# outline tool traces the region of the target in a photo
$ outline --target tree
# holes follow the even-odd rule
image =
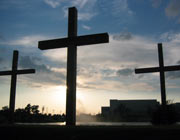
[[[31,105],[29,104],[25,107],[25,111],[29,114],[31,113]]]
[[[39,106],[37,105],[33,105],[32,107],[31,105],[31,110],[32,114],[39,114],[39,109],[38,111]]]
[[[2,109],[4,111],[9,110],[8,106],[3,106]]]

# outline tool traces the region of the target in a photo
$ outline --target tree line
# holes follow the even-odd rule
[[[29,104],[24,108],[19,108],[15,110],[14,115],[14,120],[15,122],[26,123],[38,123],[55,122],[64,122],[65,120],[65,116],[63,113],[62,115],[58,114],[44,114],[40,113],[39,108],[39,106],[37,105],[33,105]],[[5,106],[1,108],[3,109],[1,110],[0,111],[0,123],[8,123],[10,114],[9,109],[7,106]]]

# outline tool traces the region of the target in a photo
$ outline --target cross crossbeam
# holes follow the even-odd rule
[[[90,45],[104,43],[108,43],[109,41],[109,37],[107,33],[95,34],[91,35],[77,36],[77,9],[74,7],[70,8],[69,7],[68,16],[68,36],[67,38],[55,39],[51,40],[39,41],[38,46],[39,49],[44,50],[51,49],[62,48],[67,47],[67,75],[66,84],[67,88],[66,103],[66,125],[75,125],[76,121],[76,79],[77,71],[76,73],[77,61],[77,46]]]
[[[100,33],[102,34],[97,34],[89,35],[74,37],[65,38],[49,40],[41,41],[39,41],[38,48],[42,50],[52,49],[61,48],[62,48],[73,45],[77,46],[90,45],[103,43],[107,43],[109,38],[107,33]]]
[[[153,67],[149,68],[143,68],[135,69],[135,73],[138,74],[143,73],[147,73],[160,72],[160,68],[158,67]],[[175,71],[180,70],[180,65],[176,65],[172,66],[164,66],[163,68],[164,72],[173,71]]]
[[[165,82],[165,76],[164,72],[172,71],[176,71],[180,70],[180,65],[168,66],[164,66],[163,58],[163,54],[162,43],[159,43],[158,46],[158,53],[159,63],[159,67],[143,68],[141,68],[135,69],[135,73],[137,74],[146,73],[150,73],[159,72],[160,74],[160,78],[161,94],[161,100],[162,106],[166,106],[166,97]]]
[[[26,69],[28,70],[24,69],[26,70],[22,70],[8,71],[0,71],[0,76],[10,75],[15,74],[19,75],[22,74],[28,74],[35,73],[35,70],[33,69]]]
[[[12,124],[14,120],[15,101],[16,91],[16,87],[17,75],[22,74],[28,74],[35,73],[35,69],[29,69],[21,70],[17,70],[18,64],[18,51],[15,50],[13,53],[13,57],[12,70],[10,71],[2,71],[0,72],[0,76],[11,75],[11,80],[10,95],[9,109],[10,111],[10,118],[9,120]]]

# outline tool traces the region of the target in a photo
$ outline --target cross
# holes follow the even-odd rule
[[[33,69],[17,70],[18,64],[18,51],[16,50],[13,52],[12,69],[11,71],[2,71],[0,72],[0,76],[9,75],[11,75],[11,80],[10,95],[9,109],[10,113],[10,122],[13,123],[14,121],[14,116],[15,104],[16,88],[17,75],[20,74],[26,74],[35,73],[35,70]]]
[[[168,66],[164,66],[163,54],[162,43],[159,43],[158,46],[158,51],[159,63],[159,67],[145,68],[135,69],[135,73],[137,74],[144,73],[150,73],[159,72],[160,74],[160,79],[161,95],[161,102],[163,107],[167,106],[166,105],[166,96],[165,81],[165,72],[170,71],[175,71],[180,70],[180,65]]]
[[[68,13],[68,37],[66,38],[56,39],[50,40],[40,41],[38,45],[38,48],[42,50],[50,49],[61,48],[67,47],[67,73],[66,84],[67,88],[66,101],[66,125],[75,125],[76,121],[76,77],[77,53],[77,46],[89,45],[93,44],[108,43],[109,41],[109,37],[107,33],[96,34],[90,35],[81,36],[77,36],[77,9],[74,7],[70,7]]]

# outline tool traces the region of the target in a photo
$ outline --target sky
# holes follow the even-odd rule
[[[38,50],[38,41],[58,38],[67,37],[68,8],[75,6],[78,10],[78,35],[84,35],[108,32],[110,41],[106,44],[91,45],[78,47],[77,66],[77,113],[88,113],[95,114],[101,112],[101,106],[109,106],[109,100],[112,99],[126,100],[131,99],[157,99],[160,103],[160,88],[159,73],[141,74],[137,76],[134,72],[134,68],[142,68],[158,66],[158,60],[157,43],[163,42],[164,61],[165,65],[180,65],[180,0],[84,0],[0,0],[0,71],[11,70],[13,50],[19,50],[19,60],[18,69],[27,69],[32,68],[36,69],[36,74],[20,75],[17,80],[16,101],[16,108],[23,108],[29,103],[33,105],[39,105],[41,109],[44,105],[46,113],[65,113],[66,89],[66,74],[67,48],[47,50]],[[180,102],[180,72],[166,72],[166,84],[167,100],[171,100],[174,102]],[[0,108],[9,104],[10,84],[10,76],[0,76]]]

